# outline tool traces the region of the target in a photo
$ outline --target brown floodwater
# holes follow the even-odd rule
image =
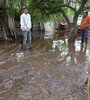
[[[76,43],[68,43],[67,37],[61,37],[55,38],[53,34],[48,32],[44,34],[35,33],[33,37],[34,38],[32,42],[32,49],[30,52],[29,50],[23,51],[21,43],[11,43],[6,42],[0,43],[0,100],[87,100],[87,86],[88,66],[88,61],[90,58],[90,45],[86,46],[87,45],[81,45],[80,37],[79,36],[75,42]]]

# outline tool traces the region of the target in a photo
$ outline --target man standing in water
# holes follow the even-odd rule
[[[23,35],[23,49],[26,50],[27,40],[28,38],[29,50],[31,50],[32,49],[31,44],[31,30],[30,32],[31,28],[31,17],[29,13],[28,12],[27,8],[24,8],[24,11],[22,15],[21,16],[20,20],[21,28]]]
[[[89,19],[88,12],[86,11],[83,12],[84,15],[82,19],[80,27],[81,31],[82,38],[81,41],[83,45],[84,42],[84,40],[87,45],[88,37],[88,28],[90,27],[89,24],[90,17]]]

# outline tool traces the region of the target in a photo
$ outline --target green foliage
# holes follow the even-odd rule
[[[8,0],[7,5],[7,10],[8,14],[15,18],[15,19],[19,19],[21,14],[23,13],[23,7],[27,7],[29,11],[29,12],[34,20],[40,20],[38,21],[42,20],[40,21],[52,20],[52,15],[55,14],[58,20],[58,18],[63,18],[63,16],[59,9],[62,8],[66,15],[69,16],[74,16],[75,14],[75,12],[70,8],[66,7],[66,5],[68,5],[72,7],[77,10],[78,10],[78,9],[81,4],[83,0]],[[90,1],[88,0],[88,4],[87,2],[86,6],[90,6]],[[0,0],[0,6],[3,6],[3,1],[1,2]]]
[[[36,17],[40,20],[45,20],[43,21],[48,20],[52,20],[53,16],[51,15],[55,14],[52,12],[54,12],[54,8],[55,10],[59,8],[61,4],[61,1],[63,4],[63,0],[32,0],[32,4],[33,10],[31,11],[35,11],[34,16],[35,19]],[[61,16],[62,18],[62,15],[60,14],[56,14],[58,18],[59,17]],[[33,16],[33,13],[32,14]]]
[[[3,6],[3,2],[1,0],[0,2],[0,8],[4,7]]]

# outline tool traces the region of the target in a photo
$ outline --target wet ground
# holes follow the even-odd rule
[[[33,48],[30,52],[29,50],[23,51],[20,43],[11,43],[3,42],[5,43],[0,43],[0,100],[87,100],[87,86],[88,66],[88,62],[90,55],[90,46],[81,45],[80,38],[77,38],[77,39],[74,44],[68,44],[67,39],[67,37],[54,38],[52,33],[45,33],[44,37],[43,38],[43,34],[38,34],[38,36],[35,35],[36,33],[33,35],[37,36],[34,38],[38,37],[38,39],[35,39],[32,43],[32,48]]]

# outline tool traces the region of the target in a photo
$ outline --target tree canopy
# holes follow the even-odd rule
[[[34,9],[37,9],[41,11],[42,12],[44,12],[44,14],[47,14],[45,15],[50,14],[62,13],[65,18],[69,24],[69,21],[67,17],[68,13],[67,12],[69,11],[73,13],[74,17],[73,21],[76,21],[76,17],[78,17],[81,13],[82,11],[90,8],[90,1],[88,0],[33,0],[32,3],[34,7]]]
[[[38,19],[44,20],[45,19],[50,19],[53,13],[54,14],[60,13],[60,17],[61,15],[62,14],[69,24],[69,21],[67,17],[68,16],[73,15],[75,18],[76,16],[80,15],[83,10],[89,9],[90,5],[90,1],[88,0],[1,0],[0,2],[0,6],[2,7],[6,5],[7,10],[8,14],[12,15],[10,16],[16,17],[14,18],[20,17],[21,13],[22,13],[22,9],[23,7],[27,7],[29,11],[33,18]],[[74,17],[74,22],[75,20],[75,19]]]

